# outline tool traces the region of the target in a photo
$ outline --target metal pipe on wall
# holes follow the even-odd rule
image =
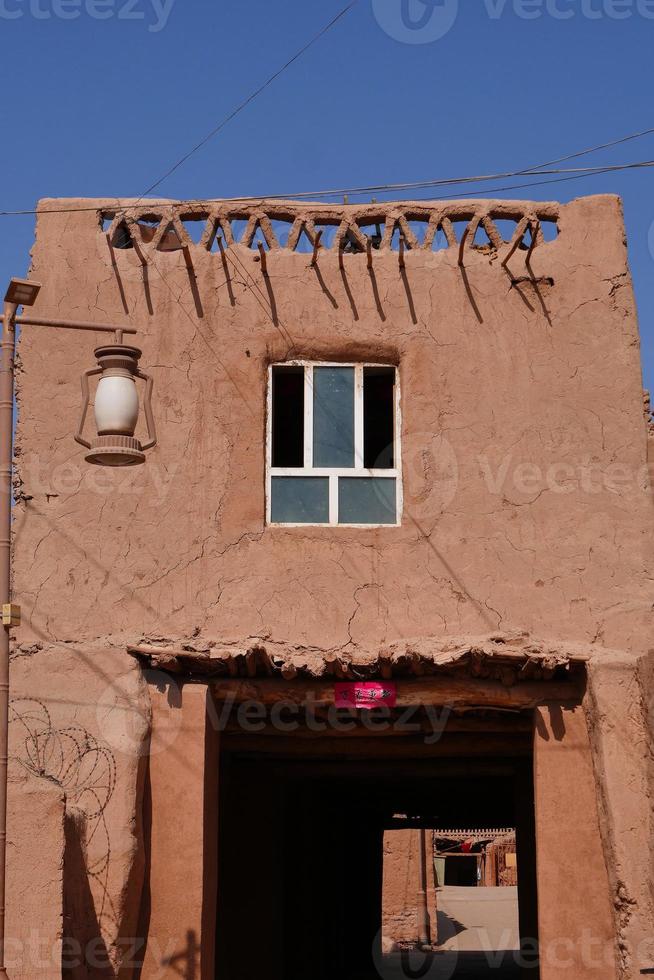
[[[0,347],[0,605],[4,606],[10,602],[10,582],[11,554],[10,550],[13,437],[13,403],[15,348],[15,322],[16,304],[4,302],[4,322]],[[0,629],[0,980],[7,977],[4,961],[5,931],[6,849],[8,741],[10,623],[6,624],[3,615],[3,623]]]

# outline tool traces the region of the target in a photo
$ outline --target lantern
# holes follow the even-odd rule
[[[151,403],[152,378],[140,370],[138,362],[142,352],[137,348],[117,343],[96,348],[94,353],[99,365],[83,374],[81,380],[83,404],[79,427],[74,439],[89,450],[85,457],[88,462],[99,465],[116,466],[136,465],[145,462],[145,451],[156,444],[156,435]],[[82,434],[90,400],[88,379],[95,375],[100,375],[95,397],[94,409],[97,437],[89,443]],[[149,440],[142,445],[134,435],[139,413],[139,400],[136,383],[137,378],[146,382],[143,403]]]

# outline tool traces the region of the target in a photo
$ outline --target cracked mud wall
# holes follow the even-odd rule
[[[89,468],[71,437],[79,409],[78,375],[92,364],[93,335],[33,328],[22,331],[16,574],[25,617],[19,640],[81,642],[108,636],[125,643],[145,636],[183,638],[199,634],[224,645],[264,639],[319,650],[376,651],[382,644],[408,638],[522,629],[547,637],[635,651],[642,650],[649,623],[651,576],[646,558],[652,503],[643,490],[646,463],[637,323],[617,198],[585,198],[561,208],[560,237],[533,250],[533,275],[555,280],[534,306],[490,253],[467,251],[464,280],[455,250],[406,253],[409,298],[393,251],[374,255],[374,288],[363,255],[345,255],[342,275],[336,255],[322,252],[316,272],[308,255],[281,250],[268,253],[266,284],[255,252],[236,244],[229,259],[232,305],[220,256],[196,247],[192,253],[199,317],[182,251],[151,253],[147,289],[135,250],[109,250],[94,210],[76,214],[43,213],[56,202],[41,204],[31,275],[44,283],[37,310],[48,314],[138,325],[144,365],[153,375],[159,443],[144,466],[125,472]],[[291,357],[398,362],[401,377],[405,506],[400,529],[265,528],[264,522],[264,447],[266,366]],[[512,264],[516,278],[524,261],[519,250]]]
[[[65,794],[53,780],[24,772],[12,786],[8,803],[7,824],[7,900],[5,960],[8,975],[14,980],[57,980],[61,975],[62,939],[64,928],[62,917],[65,845],[64,835]],[[26,878],[31,887],[25,887]]]
[[[11,661],[9,729],[9,800],[18,827],[26,819],[31,830],[28,839],[8,851],[8,949],[20,947],[15,976],[35,977],[35,949],[40,950],[39,964],[47,957],[48,977],[61,976],[62,933],[66,980],[83,980],[88,977],[132,977],[132,969],[119,969],[121,962],[133,960],[132,938],[138,936],[137,921],[144,870],[142,807],[149,743],[150,703],[145,680],[135,662],[121,651],[103,645],[50,645],[40,650],[16,651]],[[58,809],[51,818],[46,812],[37,826],[32,827],[31,802],[25,798],[25,791],[41,783],[58,792],[66,811],[64,823]],[[58,832],[62,838],[58,900],[51,888],[52,842]],[[27,925],[16,914],[18,905],[32,908],[35,898],[47,891],[48,895],[32,909]],[[53,962],[52,920],[58,919],[59,963]],[[147,672],[152,683],[157,680],[154,672]],[[38,798],[36,812],[43,807]]]
[[[651,970],[654,961],[653,840],[652,733],[652,700],[653,694],[652,651],[636,662],[621,653],[608,651],[590,661],[583,707],[589,745],[589,758],[574,758],[575,741],[563,745],[564,753],[557,760],[565,782],[555,798],[555,827],[556,839],[548,849],[543,831],[537,832],[537,847],[546,852],[545,862],[554,870],[554,888],[561,888],[557,858],[560,853],[563,876],[572,869],[573,877],[564,892],[573,901],[563,920],[571,922],[579,905],[580,891],[592,883],[593,902],[604,901],[597,879],[605,873],[613,916],[613,939],[599,941],[602,933],[601,916],[593,911],[579,936],[579,948],[587,948],[581,959],[594,977],[594,970],[606,969],[609,956],[616,959],[609,967],[608,977],[634,980]],[[583,772],[592,761],[595,801],[582,803]],[[585,848],[592,843],[596,815],[601,847],[599,854],[582,856]],[[576,818],[566,817],[566,808],[576,793]],[[570,840],[581,829],[582,838],[574,849]],[[537,767],[535,783],[537,795],[543,778]],[[560,914],[560,906],[554,901],[544,907]],[[539,908],[544,895],[539,876]],[[580,966],[576,964],[572,975],[579,975]],[[579,854],[579,865],[575,867],[574,854]]]
[[[654,824],[654,788],[652,784],[652,751],[654,727],[654,652],[650,651],[637,664],[615,655],[590,663],[588,692],[585,705],[594,760],[600,824],[616,921],[618,964],[623,978],[637,978],[654,963],[654,938],[651,931],[654,918],[654,843],[652,835]]]
[[[385,830],[383,842],[382,948],[384,952],[394,951],[400,943],[418,944],[420,940],[420,911],[418,893],[420,878],[420,861],[421,831],[409,829]],[[430,830],[427,835],[427,913],[429,920],[429,934],[432,942],[438,942],[437,900],[434,865],[432,853],[432,835]]]
[[[81,717],[92,737],[110,745],[113,737],[95,713],[117,678],[127,674],[140,714],[137,743],[147,740],[147,694],[123,650],[145,638],[243,648],[260,641],[314,658],[327,651],[367,656],[392,643],[524,630],[556,644],[581,643],[599,664],[606,650],[619,650],[633,667],[651,642],[652,583],[651,560],[652,495],[647,492],[647,453],[637,322],[618,199],[595,196],[560,206],[558,239],[535,247],[529,272],[520,248],[505,271],[498,250],[467,248],[461,269],[457,249],[406,252],[405,276],[389,248],[373,254],[372,275],[364,254],[343,256],[324,250],[313,268],[310,255],[279,249],[267,253],[267,279],[255,250],[233,244],[222,257],[193,245],[189,270],[182,251],[149,251],[146,276],[135,250],[109,249],[97,212],[121,205],[115,201],[43,201],[39,212],[31,276],[44,284],[36,308],[42,315],[135,324],[144,368],[155,377],[154,407],[159,439],[145,466],[122,472],[88,467],[72,437],[79,411],[79,375],[90,366],[102,336],[34,327],[21,331],[14,566],[16,594],[24,611],[11,672],[15,695],[38,698],[52,711],[56,731]],[[402,395],[404,510],[400,528],[266,528],[264,519],[266,374],[269,363],[294,358],[397,363]],[[107,828],[120,860],[111,859],[109,893],[119,921],[134,919],[139,890],[138,802],[143,780],[141,752],[127,741],[119,757]],[[604,818],[609,836],[619,801],[608,801]],[[641,792],[633,803],[644,813],[648,805]],[[47,213],[79,205],[80,213]]]

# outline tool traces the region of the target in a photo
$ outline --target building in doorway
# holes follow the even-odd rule
[[[464,830],[438,830],[433,833],[433,851],[438,885],[455,884],[485,887],[505,887],[517,885],[517,849],[515,828],[491,829],[476,828]]]
[[[417,830],[407,827],[397,829],[397,818],[395,828],[384,833],[382,926],[383,948],[388,951],[405,946],[409,948],[422,946],[421,926],[426,917],[428,945],[437,948],[449,938],[443,929],[439,930],[439,910],[443,919],[443,897],[446,905],[452,888],[478,888],[493,889],[518,887],[516,828],[482,829],[478,828]]]
[[[301,978],[368,973],[380,966],[383,839],[399,812],[429,829],[514,827],[521,944],[539,941],[541,980],[633,980],[654,969],[652,867],[652,503],[647,456],[654,439],[643,397],[637,321],[619,199],[600,195],[563,204],[521,201],[404,202],[356,205],[284,202],[42,201],[29,275],[43,283],[36,310],[44,315],[134,324],[144,367],[153,375],[158,444],[141,467],[109,471],[87,465],[69,437],[78,408],[73,380],[89,367],[93,334],[67,344],[58,332],[22,334],[13,591],[24,609],[11,664],[8,956],[12,980],[64,975],[68,978]],[[502,846],[483,837],[488,866]],[[513,868],[507,851],[495,879]]]

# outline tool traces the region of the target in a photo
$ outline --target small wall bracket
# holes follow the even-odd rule
[[[6,603],[2,605],[2,624],[5,626],[21,626],[21,609],[20,605],[13,603]]]

